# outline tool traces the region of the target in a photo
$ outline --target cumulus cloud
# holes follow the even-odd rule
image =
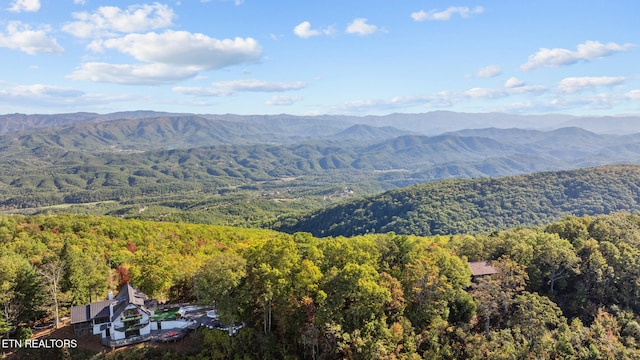
[[[54,107],[72,105],[78,103],[87,97],[83,91],[71,88],[41,84],[21,85],[12,85],[0,83],[0,103],[8,104],[11,106],[26,106],[30,107],[39,106],[49,106]]]
[[[194,87],[185,87],[179,86],[177,87],[173,87],[171,91],[185,95],[193,96],[198,97],[210,97],[227,96],[230,94],[223,89],[216,88]]]
[[[266,105],[277,106],[287,106],[292,105],[302,100],[302,98],[300,97],[295,97],[278,95],[274,95],[272,98],[268,99],[265,103]]]
[[[471,17],[471,16],[476,14],[480,14],[484,12],[484,8],[482,6],[478,6],[474,8],[464,7],[460,7],[452,6],[443,11],[439,11],[435,9],[427,11],[421,10],[417,12],[412,13],[411,16],[415,21],[423,21],[427,20],[432,21],[445,21],[450,20],[452,16],[456,14],[460,15],[460,17],[465,18]]]
[[[11,4],[7,10],[14,12],[38,12],[41,6],[40,0],[14,0]]]
[[[76,97],[80,96],[84,94],[84,92],[79,90],[70,88],[55,86],[39,84],[35,84],[31,85],[20,85],[13,88],[11,92],[13,95],[20,96],[37,96],[60,97]]]
[[[316,29],[312,29],[310,22],[305,21],[295,26],[293,31],[298,37],[306,39],[312,37],[322,35],[331,35],[335,32],[332,27],[328,27],[323,29],[318,30]]]
[[[636,46],[632,44],[626,44],[622,45],[612,42],[605,44],[595,41],[587,41],[578,45],[576,51],[572,51],[564,48],[556,48],[552,49],[542,48],[536,53],[529,56],[528,61],[520,66],[521,70],[526,71],[542,67],[559,67],[574,64],[580,61],[590,61],[620,52],[625,52]]]
[[[475,73],[470,75],[465,75],[465,77],[469,78],[473,77],[480,78],[492,78],[497,76],[501,74],[502,73],[502,69],[497,65],[489,65],[491,66],[487,66],[480,69]]]
[[[498,88],[473,88],[463,92],[463,96],[476,99],[494,99],[503,97],[508,96],[508,92],[504,89]]]
[[[542,85],[524,85],[524,84],[520,86],[515,86],[507,89],[510,95],[527,94],[538,95],[549,91],[549,87]]]
[[[201,87],[174,87],[173,91],[188,95],[201,97],[210,96],[227,96],[237,92],[278,92],[299,90],[309,85],[304,82],[273,82],[258,80],[236,80],[232,81],[213,82],[212,87],[205,88]]]
[[[633,90],[628,92],[624,95],[627,99],[640,100],[640,90]]]
[[[136,95],[121,93],[117,95],[112,95],[101,93],[87,93],[81,90],[61,86],[41,84],[20,85],[10,84],[3,84],[0,80],[0,103],[5,103],[7,108],[14,107],[18,112],[20,108],[40,108],[48,112],[57,109],[63,109],[63,111],[72,111],[69,109],[76,109],[76,111],[85,111],[88,109],[96,109],[101,107],[106,110],[110,109],[116,102],[127,102],[133,106],[141,101],[145,97]],[[154,100],[151,98],[147,98],[143,100]]]
[[[398,109],[418,105],[422,105],[435,108],[444,108],[453,106],[456,103],[460,102],[463,96],[459,93],[447,91],[443,91],[432,94],[411,96],[396,96],[389,99],[372,99],[356,100],[344,103],[334,108],[339,112],[355,112],[368,111],[372,109],[378,109],[385,110]]]
[[[8,22],[5,33],[0,33],[0,47],[19,50],[30,55],[34,55],[40,53],[61,53],[65,50],[58,44],[56,40],[48,35],[51,30],[49,26],[43,26],[37,29],[33,29],[27,24],[18,21]]]
[[[620,84],[627,79],[624,77],[569,77],[561,80],[558,86],[558,91],[562,93],[574,93],[589,89],[591,89],[602,86],[612,86]]]
[[[378,27],[374,25],[368,24],[366,18],[357,18],[351,22],[346,28],[345,32],[349,34],[354,34],[362,36],[369,35],[381,31]]]
[[[77,37],[82,38],[109,36],[114,36],[119,33],[139,32],[168,27],[171,26],[175,15],[173,11],[169,6],[163,4],[155,3],[154,4],[132,5],[125,9],[113,6],[105,6],[99,7],[94,13],[84,12],[76,12],[71,15],[77,21],[69,22],[63,25],[62,30]]]
[[[253,62],[259,59],[261,52],[261,48],[255,39],[249,38],[240,38],[219,40],[202,34],[183,31],[176,31],[168,30],[162,33],[130,34],[123,37],[105,40],[98,40],[91,43],[89,47],[94,51],[99,52],[109,49],[116,50],[129,55],[140,61],[147,62],[155,62],[169,65],[184,66],[192,66],[202,70],[213,70],[237,64]]]
[[[507,88],[514,88],[521,87],[525,85],[525,82],[515,77],[511,77],[505,82],[504,87]]]
[[[195,77],[201,69],[196,67],[179,67],[156,63],[152,64],[112,64],[100,62],[89,62],[84,64],[67,76],[71,79],[76,80],[134,85],[142,85],[165,84],[171,83]]]
[[[130,34],[123,37],[104,40],[95,40],[89,45],[90,49],[96,52],[102,52],[112,49],[131,56],[143,64],[110,64],[102,62],[92,62],[86,63],[68,76],[73,79],[101,82],[110,82],[124,84],[150,84],[169,83],[195,77],[200,71],[215,70],[238,64],[254,62],[260,58],[261,48],[253,38],[241,38],[218,40],[202,34],[195,34],[184,31],[174,31],[168,30],[163,33]]]
[[[521,82],[521,85],[512,87],[490,88],[473,88],[462,91],[442,91],[424,95],[414,96],[399,96],[388,99],[378,99],[358,100],[345,103],[336,108],[337,110],[344,111],[367,111],[373,109],[385,110],[392,109],[396,109],[418,105],[422,105],[429,108],[446,108],[465,101],[502,99],[514,96],[538,96],[549,91],[548,87],[540,85],[534,85],[528,86]]]
[[[304,21],[295,27],[293,31],[295,35],[296,35],[302,38],[309,38],[315,36],[321,35],[321,32],[317,30],[313,30],[312,31],[310,22],[306,21]]]
[[[269,92],[273,92],[297,90],[304,88],[309,85],[304,82],[273,82],[257,80],[237,80],[233,81],[213,82],[213,86],[231,91],[246,91]]]

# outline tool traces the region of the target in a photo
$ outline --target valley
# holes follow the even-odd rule
[[[27,214],[69,212],[113,215],[156,220],[193,221],[213,224],[263,226],[279,216],[300,215],[351,199],[418,184],[448,179],[497,177],[616,164],[636,164],[640,162],[640,135],[633,134],[630,118],[617,119],[619,134],[591,132],[582,128],[560,126],[581,124],[596,131],[614,120],[558,116],[536,117],[499,114],[464,114],[441,112],[407,115],[397,114],[381,117],[320,116],[316,117],[171,114],[140,111],[113,114],[5,115],[0,118],[4,132],[0,134],[0,207],[3,212]],[[524,128],[499,128],[515,120]],[[435,134],[436,129],[449,132]]]

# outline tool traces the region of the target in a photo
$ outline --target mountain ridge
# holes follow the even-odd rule
[[[572,215],[579,216],[607,214],[620,211],[640,212],[640,166],[613,165],[568,171],[542,172],[531,174],[498,178],[458,179],[420,184],[338,204],[303,216],[282,218],[272,225],[275,230],[287,232],[308,232],[318,237],[333,236],[356,236],[368,233],[393,232],[397,234],[422,236],[485,233],[520,226],[535,226],[558,220],[564,216]]]
[[[349,115],[291,115],[287,114],[269,115],[202,114],[159,112],[147,110],[137,110],[104,114],[85,112],[62,114],[10,114],[0,115],[0,133],[23,131],[31,129],[91,122],[97,123],[128,119],[132,120],[150,118],[194,116],[211,120],[220,120],[257,125],[257,124],[286,126],[298,122],[313,122],[319,130],[328,125],[344,130],[350,126],[360,124],[378,127],[392,126],[400,130],[427,135],[435,135],[453,131],[494,127],[503,128],[516,127],[526,129],[551,130],[559,128],[577,126],[596,133],[619,134],[640,133],[640,115],[610,116],[577,116],[560,114],[526,115],[499,113],[463,113],[447,111],[436,111],[424,113],[395,113],[384,115],[353,116]]]

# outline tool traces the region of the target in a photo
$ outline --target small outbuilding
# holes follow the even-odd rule
[[[469,266],[471,271],[472,277],[477,277],[491,275],[497,273],[497,270],[491,265],[490,261],[480,261],[478,262],[469,262]]]

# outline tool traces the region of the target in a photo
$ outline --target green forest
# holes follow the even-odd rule
[[[409,235],[441,235],[465,233],[485,233],[521,226],[538,226],[547,224],[567,215],[589,215],[606,214],[619,211],[636,212],[640,210],[640,166],[616,165],[566,171],[544,172],[525,175],[494,178],[456,179],[425,183],[359,199],[353,199],[303,215],[295,214],[280,217],[269,225],[275,229],[287,232],[310,232],[317,236],[351,236],[369,233],[383,233],[390,232]]]
[[[39,359],[397,359],[640,359],[640,176],[638,134],[598,134],[574,127],[546,131],[499,128],[455,130],[449,133],[424,133],[435,124],[412,115],[403,128],[389,127],[388,121],[406,116],[363,118],[165,114],[145,111],[121,114],[6,115],[0,127],[0,339],[28,339],[36,327],[70,315],[71,307],[105,299],[128,282],[161,303],[197,303],[215,308],[224,324],[244,323],[237,335],[204,327],[189,334],[181,351],[146,345],[99,353],[85,348],[55,349],[19,349],[0,358]],[[497,271],[494,275],[472,276],[470,262],[489,262]],[[446,125],[454,114],[438,113],[438,124]],[[471,116],[469,124],[487,123]]]
[[[120,216],[140,219],[178,221],[240,226],[262,226],[279,216],[300,216],[349,199],[428,182],[465,178],[489,178],[617,164],[637,164],[640,151],[637,135],[596,134],[576,127],[548,131],[513,129],[470,129],[432,136],[392,128],[321,119],[279,117],[236,119],[232,116],[210,119],[198,116],[163,116],[148,118],[118,118],[97,120],[89,114],[75,114],[81,121],[75,124],[73,115],[54,117],[52,124],[22,117],[1,124],[0,131],[0,211],[5,214],[74,213]],[[398,224],[396,233],[414,226]]]
[[[170,302],[199,301],[216,306],[223,320],[247,324],[235,337],[216,330],[201,329],[190,336],[197,351],[186,353],[160,351],[152,347],[138,347],[130,351],[98,355],[107,359],[151,358],[202,359],[455,359],[611,359],[640,358],[640,217],[626,212],[595,216],[568,216],[540,227],[521,227],[485,234],[416,236],[391,233],[317,238],[308,233],[289,234],[268,230],[77,215],[8,216],[0,218],[0,251],[2,299],[1,334],[28,337],[30,325],[41,318],[53,316],[55,298],[61,315],[72,305],[104,298],[107,292],[128,281],[151,296]],[[498,273],[472,279],[468,262],[491,260]],[[70,348],[70,358],[88,356]],[[46,359],[65,356],[46,350]],[[33,349],[28,358],[44,356]],[[55,287],[50,274],[60,274]]]

